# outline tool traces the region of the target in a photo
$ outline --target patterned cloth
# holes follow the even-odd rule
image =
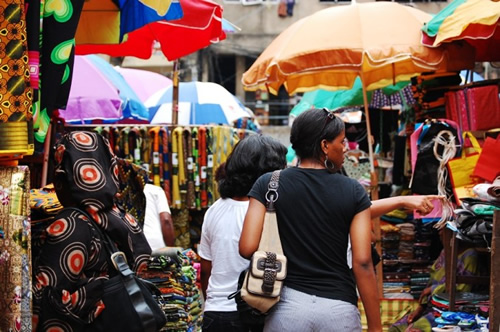
[[[54,159],[56,163],[54,180],[57,196],[64,206],[77,206],[88,213],[94,220],[88,220],[86,216],[74,209],[64,209],[46,229],[46,239],[40,250],[40,255],[34,259],[35,284],[33,289],[34,299],[34,332],[39,326],[42,331],[58,328],[65,331],[79,331],[82,327],[81,323],[90,323],[106,308],[101,299],[103,291],[102,284],[108,277],[108,256],[96,227],[105,231],[116,243],[119,250],[124,252],[132,269],[138,272],[146,267],[150,256],[151,250],[141,228],[133,217],[119,209],[114,203],[114,197],[118,190],[118,170],[115,157],[111,150],[108,141],[98,134],[90,132],[73,132],[63,136],[56,146]]]
[[[28,202],[30,182],[29,169],[26,165],[17,167],[0,167],[0,299],[0,331],[31,331],[31,236],[29,219],[30,211]]]
[[[417,300],[401,299],[381,299],[380,304],[381,319],[382,321],[384,332],[395,321],[399,319],[402,312],[404,313],[413,311],[417,306]],[[361,323],[364,331],[367,329],[367,322],[364,308],[362,304],[361,300],[358,300],[358,306],[361,316]]]
[[[421,300],[420,304],[426,306],[422,316],[411,324],[408,324],[408,314],[412,312],[410,311],[405,312],[404,315],[400,315],[399,319],[390,327],[389,331],[394,332],[399,332],[406,331],[407,328],[411,327],[413,331],[430,331],[431,327],[435,326],[434,320],[436,316],[430,302],[432,295],[445,292],[445,259],[444,248],[441,253],[432,266],[430,270],[430,278],[428,286],[431,287],[431,295]],[[457,264],[457,275],[470,276],[476,275],[478,270],[477,261],[477,252],[473,249],[467,249],[458,255]],[[470,291],[472,286],[469,284],[457,284],[457,292],[465,292]]]
[[[4,1],[0,2],[0,93],[1,100],[0,107],[0,123],[10,121],[29,121],[32,117],[32,90],[30,86],[26,30],[26,22],[24,6],[24,1],[18,0],[13,1]]]
[[[134,217],[142,228],[144,224],[145,213],[146,209],[146,198],[143,191],[145,184],[149,181],[148,172],[143,168],[126,159],[117,158],[117,162],[119,171],[118,175],[119,183],[119,194],[116,198],[117,205]]]

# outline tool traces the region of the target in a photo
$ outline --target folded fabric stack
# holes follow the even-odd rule
[[[476,314],[487,314],[489,310],[489,295],[485,293],[461,292],[457,292],[455,299],[455,308],[457,312],[459,311]],[[439,293],[432,296],[431,303],[433,307],[440,311],[444,311],[449,310],[449,293]]]
[[[44,187],[39,189],[30,189],[30,194],[31,224],[35,223],[39,221],[50,219],[59,213],[63,208],[57,197],[53,184],[49,184]]]
[[[443,311],[440,317],[435,318],[436,327],[431,330],[434,331],[488,331],[488,319],[481,316],[477,314],[473,314],[465,312],[461,312]]]
[[[410,215],[406,212],[402,210],[397,209],[390,212],[380,217],[381,220],[389,222],[395,224],[403,223],[410,220],[412,216],[413,215]]]
[[[411,87],[415,101],[414,107],[415,113],[415,117],[417,121],[421,120],[427,117],[438,118],[444,118],[446,113],[445,106],[445,94],[448,90],[448,87],[457,85],[461,83],[461,78],[459,74],[453,73],[439,73],[437,74],[425,74],[411,78]]]
[[[167,323],[161,331],[170,331],[174,332],[181,331],[201,331],[202,321],[202,312],[203,302],[200,290],[197,284],[197,272],[193,266],[197,257],[190,248],[186,250],[174,250],[154,253],[145,271],[141,272],[140,276],[156,285],[160,291],[161,295],[158,300],[167,318]]]
[[[400,238],[400,229],[392,224],[386,222],[382,222],[380,227],[381,231],[382,251],[382,258],[385,260],[394,260],[398,259],[399,246]]]
[[[413,248],[415,233],[415,228],[414,224],[410,223],[404,223],[402,224],[398,224],[397,226],[399,229],[400,238],[399,242],[399,246],[398,259],[414,259]]]
[[[460,208],[455,210],[456,220],[456,225],[458,230],[457,237],[465,241],[470,242],[477,246],[481,246],[490,247],[491,245],[493,222],[493,214],[495,210],[500,210],[500,202],[490,202],[482,201],[472,198],[463,198],[462,203]]]

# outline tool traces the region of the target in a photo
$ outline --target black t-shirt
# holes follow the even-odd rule
[[[283,170],[280,175],[278,193],[278,199],[275,204],[280,236],[283,249],[288,261],[288,268],[285,285],[293,289],[309,294],[327,298],[345,301],[356,305],[357,299],[354,281],[346,260],[349,230],[353,217],[358,213],[370,207],[371,203],[363,187],[356,181],[341,174],[332,174],[324,169],[305,169],[294,167]],[[271,173],[266,173],[258,179],[248,195],[265,204],[265,198]]]

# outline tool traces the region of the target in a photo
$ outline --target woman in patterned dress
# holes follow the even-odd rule
[[[139,271],[145,267],[150,256],[151,250],[139,225],[133,217],[119,209],[115,204],[114,198],[118,190],[118,171],[115,157],[106,139],[96,133],[88,132],[73,132],[62,137],[55,147],[55,169],[54,182],[58,198],[65,208],[45,230],[45,239],[40,249],[40,254],[34,258],[33,269],[33,330],[46,331],[53,329],[64,331],[81,331],[106,309],[106,304],[101,299],[103,292],[103,282],[109,278],[108,254],[100,237],[98,229],[107,233],[116,244],[119,250],[124,252],[130,267],[135,271]]]

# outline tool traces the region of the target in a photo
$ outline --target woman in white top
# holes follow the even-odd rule
[[[221,197],[206,211],[202,228],[201,240],[198,252],[202,259],[202,289],[206,299],[205,303],[203,325],[203,331],[253,331],[262,329],[262,326],[253,327],[245,326],[239,318],[234,299],[227,299],[229,295],[237,290],[237,283],[240,273],[248,267],[249,261],[241,257],[238,252],[238,244],[245,215],[248,207],[249,199],[247,195],[255,181],[261,175],[272,170],[286,168],[286,147],[277,140],[267,136],[253,135],[240,141],[234,148],[226,162],[218,172],[218,187]]]

